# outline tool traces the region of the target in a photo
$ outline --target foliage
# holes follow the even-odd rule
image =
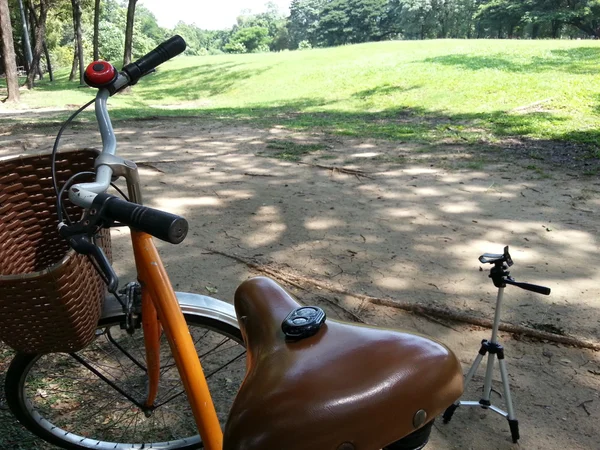
[[[337,40],[339,43],[342,36],[342,43],[356,43],[381,40],[382,36],[389,34],[385,26],[388,22],[386,17],[389,12],[388,5],[388,0],[334,0],[334,2],[328,4],[323,11],[323,16],[319,25],[319,30],[322,36],[329,36],[325,40],[329,44]],[[343,25],[342,33],[335,38],[331,38],[342,23]],[[336,15],[339,22],[336,24]],[[333,18],[328,15],[333,13]],[[338,12],[342,14],[342,18],[338,13]]]
[[[287,28],[290,39],[290,48],[295,49],[299,47],[299,43],[304,41],[308,42],[312,46],[316,46],[318,41],[317,38],[318,34],[317,32],[319,24],[321,12],[327,0],[292,0],[290,7],[290,15],[287,21]]]
[[[227,52],[232,53],[246,53],[248,50],[244,43],[237,41],[239,42],[230,42],[226,44],[224,48]]]
[[[299,50],[307,50],[312,48],[312,47],[311,43],[307,40],[304,40],[299,42],[298,47]]]
[[[289,48],[289,33],[286,24],[286,18],[278,9],[277,5],[273,3],[266,3],[267,10],[263,13],[242,15],[237,18],[237,24],[232,28],[231,33],[230,41],[234,41],[243,42],[246,47],[248,52],[255,52],[260,48],[264,49],[267,44],[269,49],[275,51],[283,50]],[[258,39],[258,43],[246,41],[249,37],[251,40]],[[264,32],[257,29],[262,29],[266,30],[266,36],[261,36]],[[252,31],[242,31],[247,29],[252,29]]]
[[[268,29],[260,26],[253,26],[249,27],[245,27],[241,28],[231,37],[229,43],[223,48],[227,51],[235,53],[240,53],[239,49],[243,48],[248,52],[254,52],[261,48],[267,47],[271,41]]]

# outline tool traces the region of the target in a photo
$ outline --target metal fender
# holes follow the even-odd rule
[[[234,307],[230,304],[214,298],[198,294],[183,292],[175,292],[183,313],[201,316],[224,322],[239,329],[239,327]],[[114,296],[110,295],[105,298],[102,311],[101,319],[123,315],[122,307]]]

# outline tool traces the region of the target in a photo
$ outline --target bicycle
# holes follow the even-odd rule
[[[263,277],[250,278],[237,288],[234,306],[210,297],[174,292],[151,237],[178,244],[187,236],[187,222],[182,217],[143,206],[136,164],[116,156],[117,144],[107,107],[107,99],[185,50],[185,41],[177,35],[119,72],[104,61],[92,63],[85,72],[88,84],[99,89],[95,99],[76,112],[59,131],[53,154],[57,152],[59,136],[74,116],[94,101],[103,147],[95,162],[95,182],[75,183],[78,173],[56,190],[60,233],[77,252],[89,255],[109,288],[94,343],[79,352],[66,354],[17,354],[7,373],[5,390],[9,407],[23,425],[43,439],[66,449],[144,449],[272,450],[276,449],[403,450],[422,448],[427,442],[434,418],[461,396],[463,379],[460,364],[452,352],[438,342],[419,335],[328,320],[317,307],[303,307],[274,281]],[[102,249],[96,245],[95,237],[101,230],[120,225],[129,226],[139,283],[130,283],[118,292],[118,278]],[[79,221],[70,222],[61,202],[66,191],[71,202],[87,210]],[[129,197],[124,200],[105,192],[117,177],[125,178]]]

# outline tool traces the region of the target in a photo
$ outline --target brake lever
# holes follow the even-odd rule
[[[70,245],[77,253],[92,257],[107,280],[108,292],[115,292],[118,287],[118,278],[107,257],[103,250],[92,242],[90,236],[86,234],[77,234],[67,238]]]
[[[98,267],[107,280],[108,291],[112,293],[116,292],[118,285],[118,278],[108,258],[102,249],[92,242],[92,237],[98,233],[104,227],[109,228],[111,224],[107,223],[103,223],[102,215],[95,210],[93,214],[89,211],[86,211],[81,221],[71,225],[67,225],[64,223],[59,224],[59,234],[68,241],[69,245],[79,254],[89,256],[94,259]]]

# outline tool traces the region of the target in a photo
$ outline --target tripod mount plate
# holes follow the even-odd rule
[[[486,253],[480,256],[479,259],[480,262],[485,264],[487,263],[491,264],[500,265],[504,263],[509,267],[513,265],[512,259],[509,253],[509,246],[505,246],[503,254],[498,254]]]

